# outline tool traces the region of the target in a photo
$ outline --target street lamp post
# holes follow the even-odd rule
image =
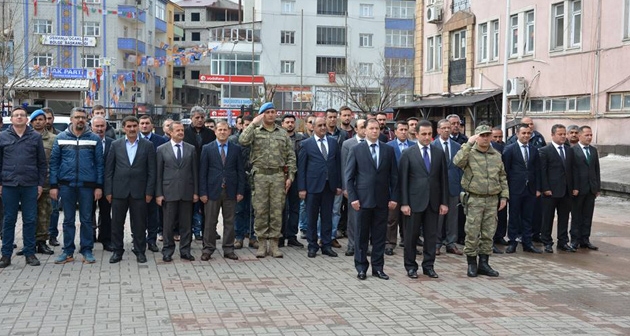
[[[228,84],[229,98],[231,102],[231,95],[232,77],[232,71],[231,71],[228,66],[229,76],[229,82]],[[238,43],[240,41],[236,40],[234,41],[233,42],[233,46],[230,53],[230,56],[232,56],[235,47]],[[234,62],[234,67],[236,67],[235,63]],[[225,106],[229,108],[231,107],[227,106]]]

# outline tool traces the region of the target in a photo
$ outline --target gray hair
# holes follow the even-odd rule
[[[102,120],[103,121],[107,124],[107,122],[105,118],[101,116],[93,116],[91,122],[94,123],[96,121]]]
[[[202,114],[205,118],[205,113],[206,113],[204,108],[200,106],[195,106],[191,108],[190,112],[191,116],[195,114]]]
[[[437,124],[439,129],[443,124],[447,123],[448,124],[449,124],[450,127],[450,121],[449,123],[448,118],[445,119],[441,119]]]
[[[182,125],[184,124],[180,121],[174,121],[169,125],[168,130],[172,132],[174,129],[174,125]]]
[[[567,126],[567,132],[569,132],[575,130],[579,131],[579,126],[574,124]]]
[[[452,114],[448,115],[445,119],[450,120],[448,119],[454,118],[458,118],[456,119],[461,120],[460,117],[456,114]]]
[[[74,115],[76,112],[85,113],[87,116],[87,111],[82,107],[75,107],[71,110],[70,117],[74,117]]]

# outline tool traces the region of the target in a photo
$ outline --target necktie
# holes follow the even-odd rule
[[[324,140],[326,139],[319,139],[320,143],[320,149],[323,156],[325,160],[327,160],[328,154],[326,148],[324,144]]]
[[[177,150],[177,154],[176,158],[179,164],[182,160],[182,156],[181,145],[179,144],[174,145],[176,146]]]
[[[450,162],[450,152],[448,146],[448,142],[446,141],[443,142],[444,146],[444,151],[446,156],[447,162]]]
[[[377,154],[376,151],[376,144],[371,144],[371,154],[374,162],[377,168],[378,168]]]
[[[590,164],[591,158],[590,151],[588,146],[585,146],[584,149],[586,154],[586,158],[587,164],[591,165]]]
[[[563,162],[563,164],[566,159],[566,156],[565,155],[563,146],[558,146],[558,148],[560,151],[560,155],[562,159]]]
[[[430,160],[428,151],[428,147],[427,146],[423,147],[424,152],[423,157],[423,158],[425,165],[427,171],[430,172]]]
[[[223,166],[224,165],[225,165],[226,158],[225,147],[226,146],[225,144],[221,144],[220,147],[220,153]]]
[[[523,149],[523,155],[526,168],[528,166],[529,156],[528,149],[527,145],[522,145]]]
[[[360,139],[360,141],[362,144],[365,140],[366,139]]]

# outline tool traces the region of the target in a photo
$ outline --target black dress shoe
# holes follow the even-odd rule
[[[285,240],[284,238],[280,238],[278,241],[278,247],[284,247],[285,245]]]
[[[60,244],[57,239],[58,238],[53,237],[49,239],[49,244],[52,246],[59,246]]]
[[[509,242],[503,238],[499,238],[494,241],[494,243],[499,245],[508,246],[509,244]]]
[[[581,243],[580,246],[582,248],[586,248],[588,249],[597,251],[599,249],[598,247],[594,245],[589,242],[584,242],[586,243]]]
[[[158,244],[153,243],[149,243],[147,248],[152,252],[158,252],[160,251],[158,246],[156,245]]]
[[[514,253],[516,252],[517,244],[511,244],[506,248],[505,253],[509,254]]]
[[[30,266],[40,266],[40,262],[35,255],[29,255],[31,256],[26,256],[26,264]]]
[[[493,245],[492,250],[493,248],[493,254],[503,254],[504,252],[499,249],[496,245]]]
[[[431,278],[438,278],[438,274],[435,272],[433,268],[423,268],[423,274],[426,275]]]
[[[544,246],[544,252],[549,253],[554,253],[553,248],[551,244],[549,244]]]
[[[523,251],[526,252],[534,253],[538,254],[542,254],[543,252],[543,251],[537,248],[532,244],[531,245],[525,246],[523,246]]]
[[[167,255],[163,256],[162,260],[165,262],[171,262],[173,261],[172,256],[165,256]]]
[[[563,244],[565,245],[560,245],[559,244],[558,249],[566,252],[576,252],[576,248],[575,250],[571,245],[567,244]]]
[[[0,258],[0,268],[5,268],[11,265],[11,258],[9,257],[4,256]]]
[[[114,252],[110,258],[109,261],[109,263],[117,263],[121,261],[122,259],[122,253]]]
[[[195,257],[193,255],[189,254],[183,254],[185,255],[181,255],[181,259],[182,259],[190,261],[194,261],[195,259]]]
[[[384,254],[390,256],[394,255],[394,252],[392,248],[386,248],[384,252]]]
[[[372,275],[379,278],[380,279],[384,280],[388,280],[389,278],[389,276],[385,273],[382,271],[374,271],[373,270]]]
[[[23,256],[24,254],[24,248],[23,248],[15,253],[17,254],[15,255],[19,256]]]
[[[201,257],[201,261],[209,261],[211,258],[212,260],[211,253],[202,253]]]
[[[345,252],[345,256],[354,256],[355,252],[354,249],[349,249]]]
[[[367,276],[366,277],[366,272],[364,271],[362,271],[358,273],[357,278],[360,280],[366,280]]]
[[[303,244],[296,239],[298,238],[292,237],[294,238],[289,238],[287,241],[287,246],[290,246],[302,248],[304,247],[304,244]]]
[[[54,251],[47,245],[45,241],[41,241],[36,243],[36,252],[39,253],[49,255],[53,255],[54,253]]]
[[[412,269],[407,271],[407,275],[409,278],[416,279],[418,278],[417,270]]]
[[[318,252],[311,250],[309,250],[307,256],[310,258],[314,258],[316,257],[316,253]]]
[[[570,243],[569,246],[573,248],[573,249],[577,251],[579,248],[579,244],[577,243]]]
[[[329,247],[330,248],[326,248],[322,249],[322,253],[323,255],[327,255],[331,257],[337,257],[338,255],[333,249]]]
[[[539,234],[537,235],[533,235],[532,237],[532,241],[538,243],[543,243],[543,242]]]
[[[140,263],[145,263],[147,262],[147,258],[145,254],[143,253],[138,253],[137,256],[137,262]]]
[[[203,240],[203,238],[202,234],[194,234],[194,240],[199,241]],[[218,237],[217,239],[219,239]]]
[[[224,258],[234,260],[238,260],[238,256],[233,252],[229,252],[229,253],[224,254]]]
[[[222,238],[221,236],[218,232],[218,231],[215,232],[216,236],[217,241],[218,240]]]
[[[103,249],[104,251],[113,252],[114,250],[110,243],[103,243]]]

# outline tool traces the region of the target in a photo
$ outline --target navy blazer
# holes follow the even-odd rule
[[[394,148],[395,158],[396,156],[396,162],[399,163],[400,161],[401,155],[402,153],[398,144],[398,139],[394,139],[394,140],[387,142],[388,145]],[[417,143],[416,142],[409,140],[404,141],[407,143],[407,149]]]
[[[373,160],[367,140],[351,148],[346,165],[345,176],[349,204],[359,199],[361,208],[366,208],[387,207],[389,201],[398,202],[399,197],[398,184],[398,169],[393,148],[384,142],[379,141],[379,159],[378,170]]]
[[[449,195],[452,197],[459,196],[462,189],[461,185],[461,181],[463,174],[463,170],[457,166],[453,163],[453,159],[457,153],[461,148],[460,144],[449,138],[448,140],[450,145],[450,157],[447,161],[448,177],[448,183]],[[437,146],[443,150],[443,140],[439,137],[433,141],[433,145]]]
[[[507,177],[509,189],[509,193],[515,195],[520,195],[526,190],[535,195],[536,191],[540,191],[540,159],[538,149],[530,144],[528,144],[529,154],[529,161],[526,167],[519,142],[515,142],[505,147],[502,156]]]
[[[167,142],[168,140],[167,141],[164,137],[154,133],[151,133],[150,138],[148,139],[153,145],[156,151],[159,146]],[[140,132],[139,135],[140,136],[143,138],[146,136]]]
[[[243,160],[240,146],[227,141],[227,153],[225,165],[222,164],[221,157],[219,153],[218,141],[215,140],[203,146],[201,153],[199,173],[199,197],[206,196],[211,200],[217,200],[221,196],[222,188],[222,184],[225,183],[226,194],[228,198],[235,200],[237,194],[244,195],[245,191],[245,176]]]
[[[105,161],[107,157],[110,150],[112,142],[116,139],[114,139],[110,137],[106,136],[105,139],[104,159]]]
[[[572,176],[574,153],[569,146],[562,144],[565,155],[565,160],[563,161],[559,154],[555,143],[551,142],[548,145],[540,149],[539,153],[541,161],[541,192],[548,191],[552,192],[552,198],[560,198],[572,195],[573,185],[573,174]]]
[[[582,149],[582,145],[579,143],[570,148],[574,151],[574,162],[572,176],[573,174],[573,189],[579,191],[579,195],[583,195],[589,193],[596,194],[600,192],[601,188],[601,179],[599,159],[597,149],[594,147],[589,145],[589,150],[591,158],[591,163],[587,163],[586,157]]]
[[[401,205],[409,205],[413,213],[424,212],[428,207],[437,213],[440,205],[448,205],[448,173],[446,156],[440,145],[433,144],[429,145],[431,154],[430,171],[427,171],[422,155],[421,144],[416,144],[403,152],[399,169],[399,173],[401,200]]]
[[[341,154],[338,145],[338,139],[330,136],[326,136],[328,148],[328,156],[325,161],[320,149],[318,141],[315,137],[311,137],[305,140],[301,141],[301,146],[298,155],[298,166],[297,183],[298,191],[307,191],[307,193],[319,193],[323,192],[327,180],[331,191],[335,193],[337,188],[341,189],[341,167]]]

